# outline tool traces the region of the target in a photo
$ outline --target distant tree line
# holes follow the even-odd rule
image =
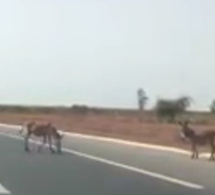
[[[155,104],[154,110],[156,114],[158,119],[161,121],[171,122],[175,122],[177,119],[177,117],[179,117],[183,115],[187,110],[190,106],[192,102],[192,98],[188,96],[183,96],[173,99],[162,98],[158,99],[156,103]],[[145,91],[141,88],[137,90],[139,117],[143,122],[144,110],[144,109],[149,99],[147,96]],[[211,102],[210,109],[211,113],[215,113],[215,99]]]
[[[145,115],[144,114],[146,106],[149,100],[145,90],[143,88],[139,88],[136,93],[137,93],[137,98],[138,112],[134,109],[107,109],[103,108],[91,107],[84,105],[75,104],[69,107],[67,106],[39,106],[5,105],[0,105],[0,112],[6,112],[29,113],[44,113],[48,114],[55,113],[66,113],[71,114],[69,113],[80,114],[91,114],[89,113],[98,114],[107,114],[114,115],[112,114],[121,115],[119,114],[127,115],[131,115],[133,116],[137,114],[140,121],[143,121]],[[169,122],[171,123],[176,121],[178,117],[183,116],[192,103],[192,99],[188,96],[183,96],[171,99],[167,98],[158,98],[152,111],[154,112],[159,120],[160,121]],[[210,105],[210,111],[215,114],[215,98]]]
[[[189,107],[191,103],[191,99],[188,97],[187,97],[183,96],[185,97],[181,97],[174,99],[158,99],[155,108],[155,110],[158,117],[161,121],[166,120],[164,121],[170,122],[174,122],[176,121],[176,117],[181,115],[186,112],[187,108]]]

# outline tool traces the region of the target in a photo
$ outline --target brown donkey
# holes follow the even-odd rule
[[[47,140],[48,140],[49,149],[53,154],[55,151],[52,147],[52,139],[55,139],[56,146],[58,154],[59,153],[61,153],[61,143],[62,137],[63,137],[51,123],[42,124],[38,124],[34,122],[27,122],[22,128],[20,132],[21,134],[24,130],[25,132],[25,151],[29,152],[30,151],[29,146],[29,139],[31,136],[32,135],[43,138],[43,142],[42,144],[38,146],[38,152],[40,152],[42,147],[46,144]]]
[[[215,142],[214,144],[215,136],[215,131],[213,130],[207,130],[203,132],[197,134],[193,129],[189,127],[189,121],[185,121],[183,122],[179,122],[179,124],[182,128],[181,131],[182,135],[190,141],[191,145],[192,153],[191,158],[194,159],[198,159],[199,153],[197,148],[198,144],[199,146],[203,146],[209,144],[209,145],[211,149],[211,154],[209,160],[215,160],[215,155],[214,157],[215,151]]]

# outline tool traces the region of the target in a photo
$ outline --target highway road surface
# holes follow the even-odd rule
[[[16,131],[10,131],[6,128],[1,127],[0,132],[0,194],[25,195],[121,195],[141,195],[145,194],[156,195],[165,195],[169,194],[174,195],[186,195],[215,194],[215,163],[202,159],[198,161],[191,160],[187,155],[172,153],[174,152],[163,152],[155,150],[135,147],[86,139],[75,137],[65,137],[63,141],[64,151],[62,155],[51,155],[46,147],[39,155],[36,151],[37,142],[31,144],[32,151],[30,154],[23,151],[23,138],[19,136]]]

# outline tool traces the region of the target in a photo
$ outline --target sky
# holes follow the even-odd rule
[[[183,95],[188,95],[193,98],[192,109],[207,110],[211,102],[215,97],[215,14],[214,10],[215,0],[99,0],[9,0],[0,2],[0,104],[54,105],[61,105],[84,104],[91,106],[133,108],[137,107],[137,97],[136,93],[138,88],[144,88],[149,98],[147,107],[152,108],[158,98],[173,98]]]

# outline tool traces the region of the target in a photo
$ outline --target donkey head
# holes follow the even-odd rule
[[[179,121],[178,124],[183,128],[187,128],[190,122],[188,121],[190,120],[187,120],[183,121]]]
[[[181,121],[177,123],[181,126],[181,128],[180,135],[183,140],[186,138],[192,138],[195,134],[194,130],[192,130],[189,126],[189,120],[184,120],[186,121],[182,122]]]
[[[31,122],[27,122],[23,124],[19,132],[19,134],[27,133],[27,132],[31,131],[34,125],[35,125],[35,121],[29,121]]]

